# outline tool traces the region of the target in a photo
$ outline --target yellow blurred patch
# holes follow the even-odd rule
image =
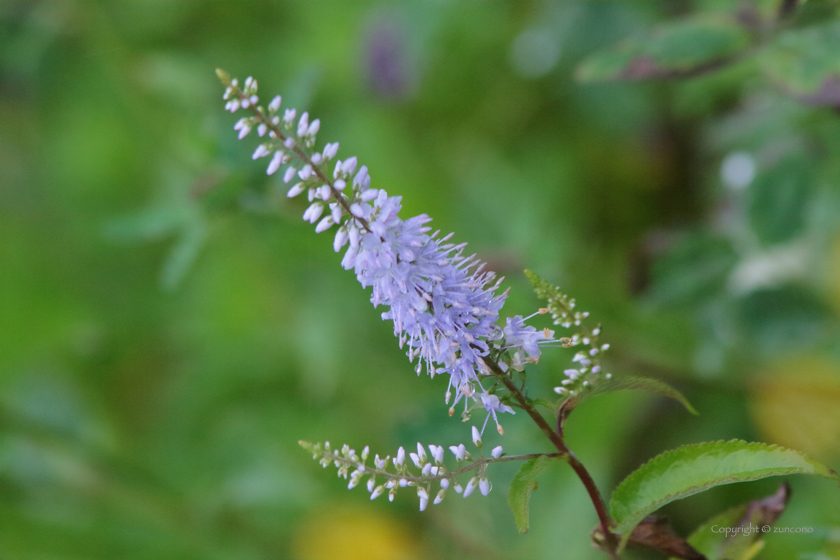
[[[302,523],[297,532],[293,545],[293,558],[299,560],[416,560],[422,557],[419,544],[406,527],[393,518],[381,514],[369,508],[338,509],[330,508],[317,512]]]
[[[816,459],[829,462],[840,457],[840,365],[825,358],[807,356],[776,364],[761,376],[750,382],[748,389],[750,412],[754,422],[765,440],[805,452]]]
[[[827,257],[828,259],[826,285],[829,299],[836,310],[840,310],[840,235],[832,241]]]

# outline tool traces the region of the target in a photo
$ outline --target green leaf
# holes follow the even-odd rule
[[[185,205],[167,205],[148,208],[129,215],[114,219],[106,223],[104,233],[111,240],[117,242],[134,242],[156,240],[171,235],[182,225],[187,218],[190,210]]]
[[[728,534],[720,529],[725,528],[761,527],[774,525],[782,514],[789,500],[791,487],[785,482],[774,495],[737,506],[713,517],[702,524],[688,537],[688,543],[710,560],[750,560],[763,546],[760,532],[733,532]]]
[[[711,518],[702,524],[688,537],[687,541],[697,550],[705,555],[708,560],[717,560],[717,551],[726,537],[725,533],[713,531],[711,527],[735,527],[746,512],[748,504],[743,504],[730,509]]]
[[[166,291],[172,291],[176,289],[194,263],[205,243],[207,234],[206,226],[200,215],[196,214],[185,227],[164,261],[160,275],[160,285]]]
[[[674,244],[663,257],[657,259],[652,268],[652,285],[649,293],[653,300],[661,304],[688,304],[706,300],[724,288],[734,265],[738,262],[738,256],[733,247],[731,240],[701,232],[700,234],[688,234]]]
[[[610,504],[610,512],[617,524],[617,530],[626,538],[637,524],[646,516],[666,504],[704,491],[719,485],[756,480],[768,477],[795,474],[813,474],[840,481],[840,477],[835,471],[797,451],[762,443],[750,443],[738,440],[687,445],[664,453],[652,459],[624,479],[614,491]]]
[[[623,376],[600,380],[590,389],[570,399],[571,409],[587,398],[601,394],[622,391],[637,390],[674,399],[684,406],[692,414],[697,415],[698,413],[690,403],[680,392],[664,382],[652,378],[632,376]]]
[[[840,35],[840,22],[834,21],[827,24],[792,30],[780,34],[776,41],[762,53],[760,60],[763,71],[771,81],[778,85],[791,96],[806,104],[816,106],[840,106]]]
[[[745,50],[750,42],[749,34],[732,19],[705,15],[688,18],[657,27],[646,34],[629,39],[609,49],[597,52],[585,59],[577,69],[576,76],[582,82],[601,82],[619,80],[637,80],[655,78],[672,78],[692,75],[713,69]]]
[[[758,239],[766,245],[784,242],[794,238],[803,229],[814,175],[814,162],[800,154],[790,154],[777,162],[772,166],[759,173],[748,192],[749,214],[750,224]]]
[[[762,353],[769,356],[784,354],[790,354],[792,350],[801,350],[813,347],[830,337],[833,318],[832,312],[826,303],[811,290],[803,286],[795,286],[791,285],[778,288],[757,290],[737,301],[737,309],[739,320],[744,330]]]
[[[532,491],[536,489],[536,478],[547,469],[556,458],[541,456],[524,463],[511,482],[508,501],[513,513],[517,527],[520,533],[527,533],[529,529],[529,503]]]

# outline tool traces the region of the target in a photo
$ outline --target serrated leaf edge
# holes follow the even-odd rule
[[[833,469],[813,459],[799,451],[787,448],[777,444],[771,444],[760,442],[749,442],[738,439],[732,439],[683,445],[675,449],[666,451],[652,458],[637,468],[624,479],[619,484],[611,494],[610,504],[612,504],[617,492],[629,481],[639,477],[644,468],[655,462],[664,461],[667,457],[672,456],[687,448],[719,444],[740,443],[759,446],[761,451],[773,451],[778,450],[797,453],[809,462],[814,462],[826,468],[830,477],[840,482],[840,475]],[[672,501],[675,496],[687,497],[701,492],[733,477],[715,478],[710,485],[692,486],[688,490],[697,490],[686,493],[681,492],[668,494],[660,500],[651,502],[651,506],[656,506],[654,510]],[[731,483],[746,482],[767,478],[764,475],[754,477],[732,479]],[[787,474],[798,474],[798,469],[793,467],[784,469],[775,476],[783,476]],[[625,534],[628,530],[623,528],[622,524],[616,519],[619,531]],[[632,518],[640,512],[634,510],[627,518]],[[615,518],[614,513],[610,511],[611,515]]]

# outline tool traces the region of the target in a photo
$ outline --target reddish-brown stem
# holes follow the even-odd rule
[[[527,401],[525,397],[510,377],[506,375],[499,369],[497,374],[502,382],[509,391],[516,399],[521,407],[532,419],[558,450],[560,452],[566,454],[568,450],[559,434],[553,430],[543,416],[532,406]],[[499,366],[486,358],[485,361],[491,369],[495,371]]]
[[[546,420],[529,402],[510,377],[492,359],[484,358],[484,361],[517,401],[522,409],[527,413],[569,463],[583,484],[587,491],[596,511],[605,540],[607,551],[612,559],[617,559],[618,542],[611,530],[613,523],[607,510],[606,505],[594,481],[582,463],[566,445],[560,433],[552,429]]]

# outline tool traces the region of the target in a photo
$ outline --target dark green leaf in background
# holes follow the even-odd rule
[[[686,539],[695,549],[704,554],[707,560],[749,560],[763,548],[761,528],[773,526],[782,514],[790,498],[790,486],[785,482],[774,495],[737,506],[715,516],[702,524]],[[749,526],[750,532],[742,531],[728,534],[720,529],[729,528],[744,528]]]
[[[829,308],[810,290],[801,286],[785,286],[780,288],[758,290],[737,301],[737,308],[741,323],[748,339],[752,340],[763,353],[770,355],[784,354],[816,346],[824,339],[833,322]]]
[[[805,214],[810,193],[814,183],[813,163],[800,154],[791,154],[781,159],[768,168],[760,172],[749,188],[749,217],[752,228],[759,240],[767,245],[790,240],[802,231],[805,221]]]
[[[658,26],[646,34],[625,40],[617,45],[591,55],[582,62],[576,73],[577,78],[584,82],[599,82],[617,80],[636,80],[656,78],[673,78],[696,74],[716,68],[744,51],[750,42],[749,34],[732,19],[705,15],[692,17]]]
[[[655,302],[665,304],[687,304],[703,300],[718,292],[725,286],[731,271],[737,260],[737,256],[729,240],[719,236],[700,232],[686,234],[676,241],[666,254],[655,262],[652,271],[652,283],[649,295]]]
[[[789,30],[780,35],[760,56],[761,66],[768,78],[797,100],[812,106],[840,106],[840,22],[833,21],[822,25]]]

